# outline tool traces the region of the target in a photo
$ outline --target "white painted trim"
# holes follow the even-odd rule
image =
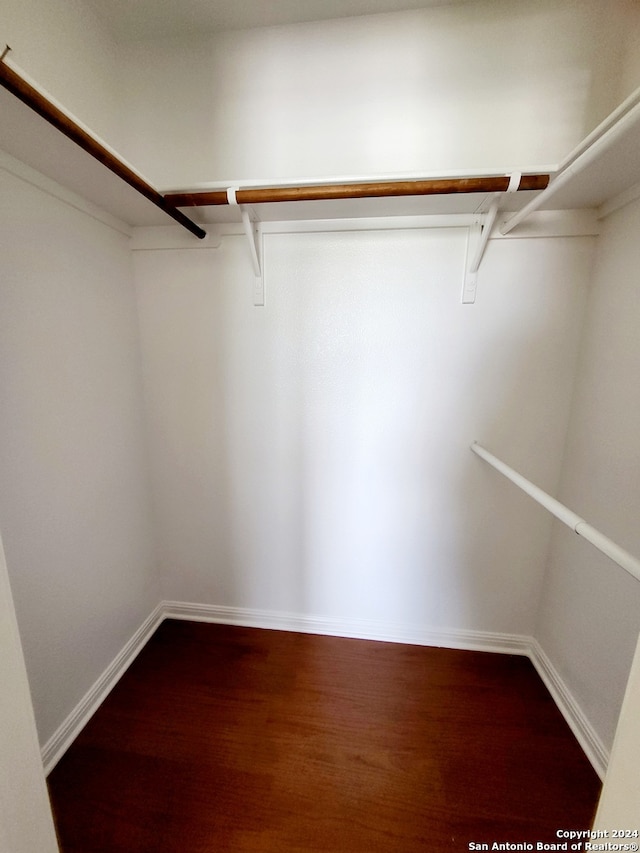
[[[479,218],[476,213],[460,214],[434,214],[399,216],[339,218],[325,219],[298,220],[262,221],[263,234],[326,233],[352,231],[403,230],[441,228],[468,227]]]
[[[264,235],[346,231],[397,230],[440,228],[467,228],[478,222],[478,213],[451,213],[449,214],[426,214],[422,215],[303,220],[262,221]],[[555,210],[553,211],[542,211],[532,216],[526,228],[522,227],[515,235],[503,235],[497,230],[493,230],[492,239],[523,239],[553,237],[593,236],[599,234],[601,228],[596,212],[592,210]]]
[[[373,620],[339,619],[280,612],[182,602],[164,601],[163,606],[165,617],[169,618],[317,634],[449,648],[521,655],[529,657],[552,697],[598,775],[603,780],[609,757],[609,753],[572,694],[536,639],[525,635],[450,629],[426,630],[418,626],[409,626]]]
[[[403,625],[384,621],[335,618],[275,611],[171,601],[164,601],[163,608],[165,618],[180,619],[296,632],[420,645],[524,655],[529,655],[530,638],[514,634],[448,629],[427,630],[415,625]]]
[[[596,815],[593,828],[597,830],[609,830],[619,827],[639,828],[638,817],[640,813],[640,782],[638,771],[640,764],[640,730],[637,723],[640,712],[640,641],[639,639],[634,656],[612,747],[611,756]],[[606,834],[600,837],[611,837]]]
[[[456,649],[528,656],[600,778],[604,778],[609,758],[609,753],[558,672],[536,639],[525,635],[473,630],[449,629],[425,629],[417,625],[407,625],[384,621],[355,619],[340,619],[315,615],[164,600],[158,605],[41,750],[45,773],[50,772],[130,665],[163,620],[168,618],[257,628]]]
[[[145,645],[164,618],[163,604],[159,604],[125,645],[121,651],[106,669],[42,748],[41,752],[45,773],[50,773],[60,759]]]
[[[263,235],[280,234],[349,232],[358,231],[403,230],[439,228],[467,227],[478,219],[477,214],[447,214],[437,215],[378,217],[366,217],[338,219],[292,220],[274,221],[258,221]],[[241,222],[223,222],[203,225],[207,230],[207,237],[196,242],[178,226],[144,226],[134,227],[131,245],[132,251],[143,251],[163,249],[197,249],[218,248],[222,237],[247,236]]]
[[[602,741],[582,710],[578,702],[565,683],[561,676],[536,639],[531,637],[530,657],[534,666],[582,748],[601,780],[604,778],[609,760],[609,753]]]
[[[261,221],[260,226],[263,236],[315,233],[354,232],[433,229],[468,228],[478,221],[478,213],[464,214],[437,214],[427,215],[296,220]],[[222,237],[245,236],[242,223],[224,223],[205,224],[208,231],[207,238],[196,242],[178,226],[145,226],[133,228],[131,246],[132,251],[141,251],[173,249],[209,249],[219,247]],[[593,236],[599,234],[601,226],[594,210],[576,210],[572,211],[543,211],[532,215],[529,221],[514,234],[501,235],[495,228],[491,239],[533,239],[537,238]]]
[[[2,777],[0,784],[0,849],[6,853],[58,853],[59,850],[42,766],[32,702],[1,535],[0,532],[0,681],[2,692],[0,703],[0,770]]]
[[[17,178],[33,186],[63,203],[87,215],[128,238],[132,235],[132,229],[129,225],[73,192],[57,182],[0,149],[0,168]]]
[[[632,203],[640,197],[640,181],[614,197],[603,203],[598,210],[598,219],[604,219],[616,211]]]
[[[500,227],[493,230],[492,239],[500,240],[505,239],[529,239],[555,237],[568,237],[597,236],[601,230],[600,218],[597,211],[593,209],[575,209],[573,210],[547,210],[534,212],[521,224],[516,233],[509,232],[505,234],[501,233]],[[503,217],[502,222],[507,222],[509,215]]]

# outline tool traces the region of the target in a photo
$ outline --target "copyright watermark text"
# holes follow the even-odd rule
[[[602,853],[613,853],[618,851],[632,853],[638,853],[640,831],[636,829],[628,830],[571,830],[559,829],[556,834],[557,841],[550,842],[542,841],[527,841],[519,842],[505,841],[479,842],[471,841],[468,845],[468,851],[586,851],[602,851]]]

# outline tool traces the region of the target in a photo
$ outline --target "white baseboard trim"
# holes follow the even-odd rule
[[[529,657],[596,772],[603,780],[609,758],[609,753],[558,672],[538,642],[530,636],[482,631],[446,629],[427,630],[415,625],[404,625],[373,620],[343,619],[264,610],[172,601],[164,601],[158,605],[44,746],[41,753],[46,775],[50,772],[130,665],[163,620],[167,618],[352,638],[519,655]]]
[[[579,704],[546,654],[536,639],[531,638],[530,658],[533,664],[597,774],[604,780],[609,758],[609,752],[582,710]]]
[[[522,655],[529,657],[584,752],[601,779],[605,776],[609,754],[575,698],[538,642],[530,636],[482,631],[456,630],[426,630],[417,626],[407,626],[391,623],[352,619],[344,620],[254,609],[229,607],[182,602],[164,601],[163,605],[165,617],[169,618],[309,633],[458,649]]]
[[[119,653],[42,748],[41,752],[45,775],[48,775],[84,727],[152,635],[164,618],[163,604],[159,604],[130,639]]]
[[[529,655],[531,638],[520,635],[468,630],[435,629],[427,630],[415,625],[403,625],[373,620],[345,619],[263,610],[171,601],[164,601],[163,605],[165,618],[180,619],[315,634],[450,648],[525,655]]]

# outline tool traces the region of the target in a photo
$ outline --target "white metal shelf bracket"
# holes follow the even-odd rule
[[[462,304],[474,304],[476,296],[477,274],[494,229],[502,195],[501,193],[496,193],[487,212],[479,222],[471,226],[469,235],[462,299]],[[507,193],[517,192],[522,176],[520,172],[513,172],[510,177]]]
[[[475,303],[478,271],[494,227],[500,204],[500,197],[496,197],[491,204],[490,208],[481,221],[471,226],[468,239],[465,275],[462,299],[462,304],[471,304]]]
[[[254,272],[255,278],[253,289],[253,304],[257,306],[261,306],[265,305],[264,280],[261,259],[261,235],[258,227],[254,227],[247,206],[238,204],[236,197],[236,192],[238,188],[234,187],[227,188],[227,196],[229,205],[238,207],[240,211],[243,227],[249,248],[250,256]]]
[[[471,273],[471,266],[479,248],[482,236],[482,222],[480,218],[469,226],[467,245],[462,296],[462,304],[474,304],[476,296],[477,270]]]

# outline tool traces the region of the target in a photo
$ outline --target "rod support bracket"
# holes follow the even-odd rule
[[[261,234],[259,228],[254,228],[247,205],[239,204],[236,197],[237,187],[229,187],[226,192],[229,205],[238,207],[240,211],[245,236],[248,244],[255,277],[253,289],[253,304],[257,306],[264,306],[264,280],[261,261]]]
[[[471,304],[475,303],[476,296],[477,276],[477,270],[471,271],[472,263],[479,247],[482,233],[482,220],[479,218],[469,226],[468,233],[463,285],[462,298],[461,300],[462,304]]]
[[[489,241],[493,231],[499,209],[501,197],[501,193],[496,193],[486,214],[483,215],[482,219],[470,226],[467,251],[462,299],[462,304],[474,304],[476,295],[477,274]],[[520,173],[514,173],[511,177],[508,192],[516,192],[520,181]]]

